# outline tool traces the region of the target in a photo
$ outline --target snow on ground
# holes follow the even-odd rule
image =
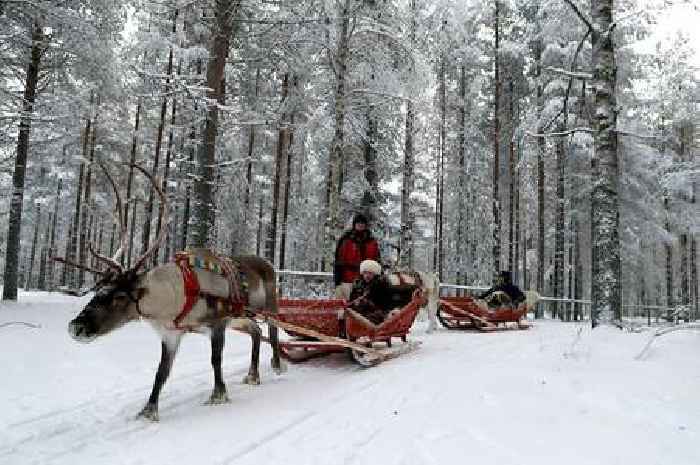
[[[632,464],[697,465],[700,461],[700,363],[700,332],[675,332],[658,339],[643,360],[633,360],[649,339],[649,334],[629,334],[608,327],[591,331],[583,325],[539,321],[529,330],[487,334],[439,331],[428,336],[419,322],[413,338],[424,341],[420,349],[371,369],[359,368],[340,354],[291,366],[282,377],[271,373],[268,347],[262,359],[262,386],[240,385],[249,361],[249,338],[234,332],[228,332],[224,367],[231,403],[219,406],[204,406],[213,384],[207,337],[187,335],[161,397],[159,424],[134,418],[149,394],[160,353],[158,338],[148,325],[136,322],[87,346],[70,340],[65,327],[85,300],[53,294],[24,293],[17,304],[0,304],[0,323],[19,320],[41,325],[40,329],[17,325],[0,327],[0,464],[149,464],[371,464],[394,465],[472,463],[481,465],[534,464]]]

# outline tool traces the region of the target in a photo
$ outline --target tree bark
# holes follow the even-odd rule
[[[49,258],[56,256],[56,237],[57,223],[63,178],[59,178],[52,217],[50,237],[48,249],[48,254]],[[52,291],[55,286],[54,276],[55,268],[55,264],[53,261],[49,261],[47,269],[47,288]]]
[[[129,203],[132,202],[132,193],[134,177],[134,170],[133,165],[136,161],[136,156],[137,144],[140,120],[141,108],[142,104],[140,98],[139,98],[136,109],[133,135],[132,136],[132,143],[130,155],[130,164],[127,182],[126,204],[124,206],[124,220],[126,224],[129,224]],[[127,267],[131,265],[131,260],[133,241],[133,224],[135,220],[135,216],[132,220],[130,238],[128,245],[128,249],[122,256],[122,265],[125,261]]]
[[[403,171],[402,175],[400,235],[399,239],[398,264],[400,268],[412,269],[413,247],[413,219],[410,201],[414,188],[415,183],[414,138],[415,112],[413,104],[412,94],[406,102],[406,116]],[[416,21],[416,0],[411,0],[410,4],[411,14],[411,27],[409,37],[409,46],[411,50],[415,47]],[[413,76],[415,72],[414,56],[409,57],[410,63],[409,75]]]
[[[252,124],[249,127],[249,132],[246,168],[246,186],[244,206],[244,223],[246,228],[249,228],[248,221],[251,212],[250,207],[252,194],[253,180],[253,159],[255,144],[256,126]],[[260,68],[256,67],[255,90],[255,94],[256,110],[259,94]]]
[[[459,115],[460,119],[459,124],[459,161],[458,184],[458,203],[457,226],[457,242],[456,246],[457,262],[457,284],[462,284],[464,269],[464,262],[465,248],[463,247],[464,239],[464,234],[463,230],[464,226],[465,206],[464,198],[466,194],[465,188],[466,143],[466,133],[467,129],[466,122],[467,107],[466,100],[466,73],[465,66],[462,65],[460,71],[460,106]]]
[[[555,248],[554,253],[554,297],[561,298],[564,296],[564,272],[565,250],[565,192],[564,185],[566,149],[564,139],[565,138],[561,137],[556,139],[556,167],[557,173],[556,196]],[[561,307],[558,302],[552,302],[552,317],[554,318],[559,314]],[[558,130],[565,130],[565,123],[563,122],[558,126]]]
[[[284,198],[282,218],[282,228],[280,240],[279,263],[280,270],[285,268],[286,249],[288,233],[289,198],[291,188],[292,166],[292,150],[294,135],[293,127],[294,125],[294,112],[290,116],[290,125],[288,141],[286,167],[283,199]],[[296,87],[296,77],[295,79],[295,89]]]
[[[284,74],[282,82],[280,107],[283,108],[280,118],[276,150],[274,179],[271,187],[273,195],[272,202],[271,218],[269,232],[269,245],[266,258],[275,265],[276,246],[277,242],[277,226],[281,184],[283,163],[283,159],[288,150],[288,135],[289,131],[287,118],[287,114],[285,108],[288,102],[289,82],[288,72]]]
[[[31,131],[31,119],[34,109],[42,50],[42,43],[44,38],[41,26],[35,21],[32,30],[32,46],[27,66],[22,113],[24,112],[19,124],[19,132],[13,176],[13,186],[8,227],[5,264],[3,284],[3,300],[17,300],[18,274],[18,267],[20,248],[20,239],[25,178]]]
[[[514,206],[515,202],[515,131],[514,108],[514,86],[511,78],[509,84],[509,120],[510,124],[509,151],[509,228],[508,235],[509,239],[508,250],[508,270],[512,272],[514,271],[515,260],[517,260],[517,256],[515,256],[515,238],[514,234],[515,210]]]
[[[13,174],[13,185],[8,226],[2,300],[17,300],[18,272],[18,261],[20,250],[20,240],[24,191],[27,157],[30,143],[31,127],[31,116],[33,115],[44,39],[43,30],[38,21],[33,24],[31,35],[31,50],[27,67],[23,98],[22,118],[20,120],[15,162]]]
[[[225,66],[228,55],[233,29],[233,22],[237,14],[240,4],[240,0],[215,0],[215,25],[208,48],[209,52],[209,60],[206,73],[208,92],[210,103],[207,113],[207,117],[202,136],[202,142],[197,153],[195,170],[196,174],[193,186],[194,200],[192,207],[191,233],[187,244],[193,247],[208,247],[214,245],[210,242],[215,224],[215,203],[213,197],[213,186],[215,181],[216,143],[218,128],[218,104],[221,98]]]
[[[90,154],[89,159],[90,163],[87,167],[85,179],[84,192],[82,203],[83,206],[90,207],[92,199],[91,190],[92,184],[91,180],[92,168],[92,163],[94,160],[96,137],[96,121],[93,119],[92,129],[90,135]],[[88,224],[88,215],[83,211],[81,218],[79,237],[79,264],[85,266],[87,257],[87,244],[90,238]],[[82,287],[85,279],[85,270],[81,267],[78,271],[78,288]],[[99,97],[96,104],[99,106]]]
[[[346,107],[346,92],[347,62],[349,51],[349,29],[351,0],[344,0],[338,26],[338,41],[336,50],[335,69],[336,84],[334,100],[334,117],[335,129],[329,157],[328,184],[327,195],[328,199],[325,226],[325,240],[323,246],[326,258],[323,262],[325,269],[334,262],[334,245],[339,236],[341,228],[341,223],[339,219],[342,190],[342,175],[344,144],[344,130]]]
[[[435,268],[438,275],[438,279],[444,280],[443,267],[444,256],[443,251],[443,226],[444,186],[444,164],[446,148],[447,128],[447,107],[446,62],[446,57],[444,53],[440,61],[439,76],[440,121],[439,131],[439,140],[440,144],[439,148],[437,168],[436,207],[436,224],[435,228],[436,232]]]
[[[36,211],[34,221],[34,231],[30,254],[27,273],[25,285],[25,289],[32,289],[33,283],[32,278],[36,256],[37,245],[39,237],[39,227],[41,223],[41,204],[37,202],[36,205]]]
[[[162,97],[161,104],[159,122],[157,130],[154,158],[151,172],[156,176],[158,171],[164,129],[166,123],[167,105],[168,101],[167,97]],[[147,203],[142,231],[142,249],[141,253],[145,253],[149,247],[155,190],[152,184],[149,183],[149,194]],[[173,46],[171,45],[169,51],[166,73],[165,94],[170,94],[170,79],[173,69]],[[172,27],[171,31],[174,37],[176,33],[176,29],[178,12],[176,8],[173,14]],[[159,255],[157,250],[152,256],[151,261],[154,266],[157,264]],[[172,99],[173,113],[173,119],[175,111],[175,98]],[[157,226],[156,235],[159,231],[161,226]],[[162,206],[158,208],[161,212]]]
[[[621,319],[619,217],[618,188],[619,175],[616,126],[617,108],[615,91],[616,77],[613,36],[614,23],[612,17],[612,0],[591,0],[591,22],[595,25],[592,35],[592,50],[594,105],[594,155],[592,163],[592,178],[593,182],[591,211],[592,237],[592,272],[591,287],[592,313],[591,318],[593,328],[600,323]]]
[[[499,186],[499,175],[500,165],[499,161],[500,153],[500,117],[499,113],[500,95],[499,59],[500,49],[500,0],[495,0],[495,16],[494,20],[495,24],[494,71],[495,75],[494,88],[494,151],[493,174],[493,197],[492,201],[494,225],[493,228],[493,259],[494,273],[500,271],[501,265],[500,261],[501,251],[501,226],[500,209]]]
[[[545,188],[544,155],[546,148],[546,142],[544,138],[537,138],[537,223],[538,227],[537,242],[537,256],[536,289],[540,294],[544,293],[545,282],[544,281],[545,257],[544,251],[545,237],[545,224],[544,220],[545,198]],[[544,78],[542,72],[542,55],[543,49],[542,38],[538,35],[535,47],[536,77],[537,81],[536,98],[537,102],[538,122],[537,132],[541,134],[544,130],[542,119],[544,107]],[[535,318],[542,318],[544,315],[544,304],[538,304],[535,313]],[[541,35],[542,28],[538,19],[538,29]]]
[[[177,108],[177,99],[173,96],[171,104],[171,115],[166,156],[164,164],[164,172],[161,187],[167,198],[171,200],[172,194],[169,187],[168,182],[170,174],[170,168],[172,152],[173,147]],[[166,237],[164,244],[163,261],[167,261],[170,256],[170,238],[173,234],[172,224],[170,221],[166,226],[167,228]],[[163,226],[161,217],[163,205],[159,204],[158,216],[157,220],[155,237],[158,237]],[[159,253],[154,253],[152,266],[158,265],[158,259]],[[178,66],[177,75],[181,75],[181,67],[182,61],[180,60]],[[166,218],[172,214],[172,210],[166,213]]]

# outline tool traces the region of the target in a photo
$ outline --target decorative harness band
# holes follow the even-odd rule
[[[214,309],[216,318],[233,317],[242,317],[245,313],[244,309],[247,303],[246,283],[240,280],[240,272],[233,262],[225,258],[217,257],[212,261],[189,252],[177,252],[174,260],[181,272],[183,279],[185,299],[182,309],[173,321],[175,329],[187,329],[187,327],[181,327],[181,323],[192,310],[199,298],[205,298],[209,307]],[[202,291],[194,268],[211,272],[225,277],[229,285],[229,297],[221,297]]]

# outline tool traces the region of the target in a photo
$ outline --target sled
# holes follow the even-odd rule
[[[407,305],[398,310],[392,311],[385,321],[377,325],[346,306],[347,302],[343,300],[331,299],[310,300],[306,299],[279,299],[279,310],[277,314],[261,314],[266,322],[285,330],[293,338],[279,342],[282,355],[291,362],[298,362],[335,353],[347,352],[354,361],[365,367],[373,366],[382,362],[413,350],[419,346],[419,342],[407,341],[407,336],[421,306],[425,304],[425,300],[418,292]],[[402,344],[394,344],[392,339],[400,339]]]
[[[445,297],[440,299],[437,314],[438,321],[447,329],[475,329],[485,332],[508,328],[508,323],[517,323],[517,329],[526,329],[531,326],[524,320],[530,306],[524,302],[520,306],[505,305],[495,308],[490,308],[478,305],[473,297],[467,296],[465,297]]]

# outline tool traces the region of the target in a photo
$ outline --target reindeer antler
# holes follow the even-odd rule
[[[86,271],[101,275],[105,275],[107,271],[97,270],[88,266],[79,264],[62,257],[51,257],[50,260],[63,263],[76,268],[82,269]]]
[[[120,259],[127,247],[127,226],[125,222],[125,217],[123,209],[123,203],[115,181],[107,169],[102,163],[98,162],[113,189],[115,196],[116,207],[120,228],[120,246],[112,258],[108,257],[96,252],[93,247],[92,243],[88,240],[88,249],[95,258],[106,264],[113,269],[119,272],[123,272],[125,270],[119,262]]]
[[[170,220],[166,218],[166,213],[169,211],[167,198],[160,186],[160,185],[152,174],[138,164],[131,164],[131,166],[142,172],[149,180],[153,185],[157,192],[160,198],[162,206],[159,216],[162,226],[158,236],[148,250],[144,253],[136,260],[134,265],[130,269],[134,271],[138,270],[148,257],[161,246],[166,237],[167,229],[167,224]]]

